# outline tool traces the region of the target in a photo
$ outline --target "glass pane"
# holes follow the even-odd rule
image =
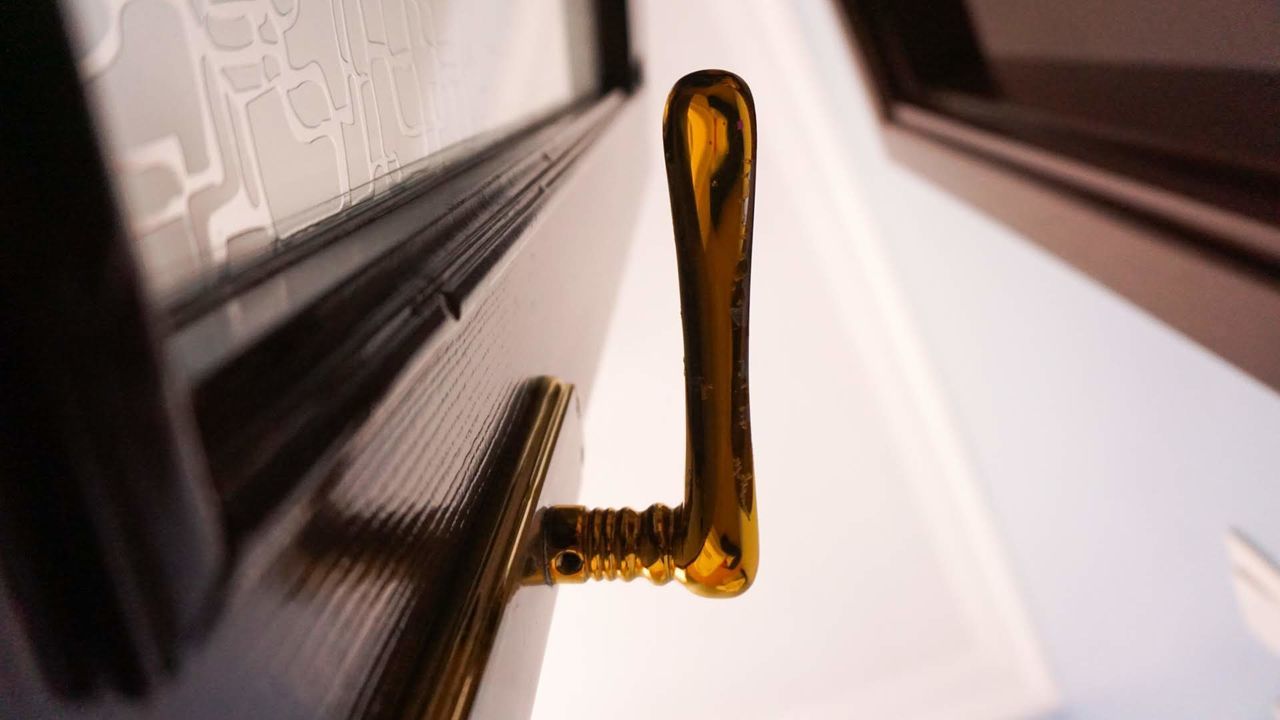
[[[123,208],[150,285],[163,297],[196,279],[267,252],[285,237],[393,186],[458,143],[518,125],[595,91],[594,24],[587,2],[499,0],[64,0],[65,11],[76,35],[81,74],[95,108]]]

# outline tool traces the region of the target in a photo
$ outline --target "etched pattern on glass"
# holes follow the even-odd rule
[[[65,10],[78,47],[80,70],[96,113],[122,207],[152,289],[165,295],[188,281],[268,250],[282,238],[398,183],[423,159],[462,140],[518,123],[567,103],[591,88],[581,53],[584,2],[510,0],[64,0]]]

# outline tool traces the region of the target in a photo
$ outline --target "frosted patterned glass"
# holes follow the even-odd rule
[[[521,0],[66,0],[64,7],[77,42],[81,73],[95,109],[119,196],[149,282],[162,295],[195,278],[270,249],[278,240],[395,185],[437,152],[460,141],[536,117],[592,90],[595,58],[583,56],[592,24],[584,2]]]

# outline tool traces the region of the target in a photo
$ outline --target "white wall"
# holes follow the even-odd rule
[[[854,151],[847,160],[861,176],[899,283],[991,503],[1063,696],[1063,718],[1263,718],[1280,695],[1280,663],[1248,635],[1240,619],[1229,580],[1223,537],[1229,527],[1239,528],[1273,556],[1280,556],[1280,396],[1045,252],[891,161],[880,147],[863,97],[833,92],[831,111],[847,119]],[[840,60],[847,49],[829,30],[830,16],[815,3],[803,7],[809,48],[823,58],[836,87],[852,86],[859,78]]]
[[[756,97],[760,135],[751,318],[752,407],[762,532],[762,571],[752,590],[739,600],[715,602],[696,597],[676,586],[601,584],[560,589],[534,716],[635,718],[992,717],[1039,711],[1053,706],[1053,687],[983,510],[957,467],[931,435],[893,348],[895,326],[876,291],[891,281],[882,265],[864,255],[872,235],[845,162],[831,162],[832,117],[812,114],[821,100],[821,84],[796,82],[797,75],[812,74],[792,12],[768,2],[640,3],[646,82],[641,108],[652,120],[650,181],[606,351],[587,415],[583,503],[602,506],[679,502],[683,477],[682,350],[674,251],[659,139],[662,104],[668,87],[685,72],[706,67],[730,68],[748,80]]]
[[[1280,555],[1280,398],[1077,273],[886,158],[837,19],[826,4],[761,2],[638,3],[646,63],[645,103],[653,117],[654,167],[608,346],[587,419],[583,503],[639,507],[680,497],[683,446],[678,305],[666,194],[656,139],[664,91],[684,71],[717,66],[736,71],[751,83],[759,109],[760,153],[752,317],[752,392],[762,530],[762,569],[752,592],[732,602],[705,601],[672,586],[601,585],[561,589],[534,717],[1083,717],[1094,718],[1263,717],[1280,688],[1280,665],[1248,637],[1235,611],[1221,538],[1228,525],[1238,527]]]

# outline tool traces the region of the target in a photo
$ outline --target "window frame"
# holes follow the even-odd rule
[[[1064,132],[1061,121],[983,100],[984,86],[990,81],[982,51],[963,0],[888,2],[884,0],[839,0],[850,39],[879,112],[886,147],[892,157],[1101,282],[1270,387],[1280,390],[1280,177],[1273,198],[1250,198],[1278,208],[1270,222],[1208,197],[1186,193],[1176,184],[1155,182],[1142,164],[1167,172],[1170,163],[1140,143]],[[1197,161],[1205,173],[1228,172]],[[1265,194],[1266,182],[1244,186]],[[938,93],[942,77],[953,90]]]

